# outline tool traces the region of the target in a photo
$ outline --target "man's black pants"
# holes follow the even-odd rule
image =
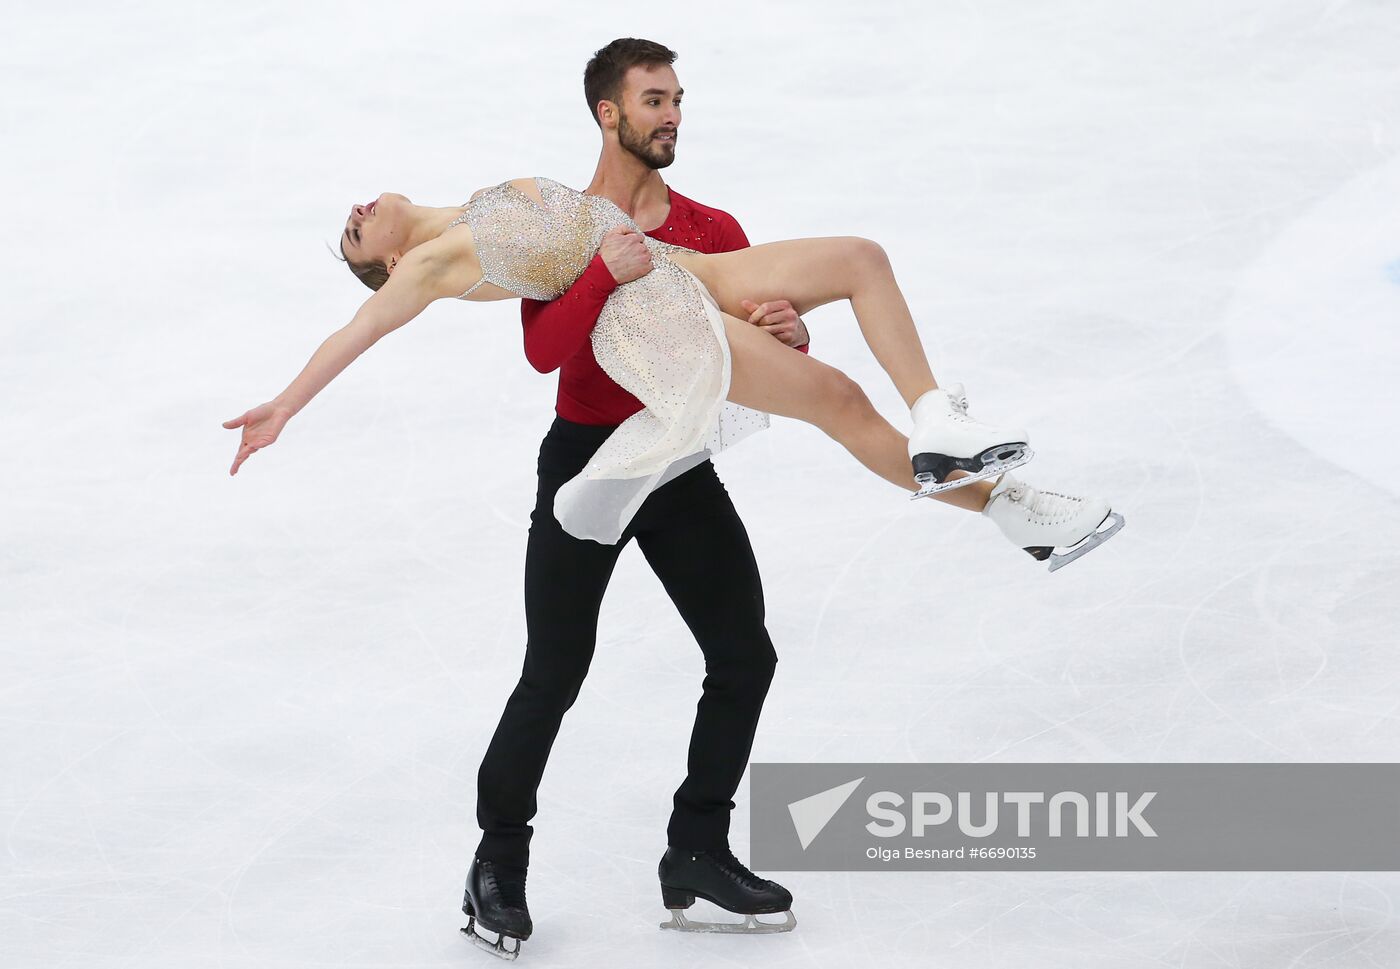
[[[706,671],[689,747],[687,776],[675,794],[667,844],[685,848],[726,847],[733,797],[746,767],[760,711],[773,675],[777,657],[765,627],[761,581],[747,533],[711,463],[706,461],[657,489],[648,497],[615,546],[574,538],[563,531],[552,513],[557,489],[581,470],[615,427],[584,425],[556,418],[540,447],[537,499],[529,531],[525,571],[525,597],[528,640],[521,677],[505,708],[478,774],[478,822],[483,831],[477,857],[505,864],[526,866],[539,782],[563,716],[576,699],[593,655],[601,600],[621,549],[634,538],[702,649]]]

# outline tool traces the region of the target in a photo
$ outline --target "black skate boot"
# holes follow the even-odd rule
[[[664,905],[673,914],[670,922],[662,923],[660,927],[695,932],[761,933],[790,931],[797,923],[790,909],[792,896],[786,889],[774,882],[758,877],[738,860],[729,849],[691,850],[669,847],[658,867]],[[744,922],[732,923],[693,922],[685,917],[683,910],[690,907],[698,896],[722,908],[745,917]],[[779,913],[785,914],[785,922],[776,923],[758,921],[755,915]]]
[[[525,893],[526,869],[474,858],[467,877],[463,908],[470,921],[461,931],[476,945],[503,959],[514,960],[519,954],[521,945],[532,933],[532,923],[527,907]],[[476,925],[499,936],[493,943],[475,931]],[[517,941],[513,948],[507,948],[503,942],[508,937]]]

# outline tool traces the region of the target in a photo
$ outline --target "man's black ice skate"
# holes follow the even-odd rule
[[[531,936],[532,924],[525,898],[526,869],[474,859],[467,877],[463,909],[469,920],[468,925],[461,930],[474,944],[503,959],[514,960],[519,954],[522,942]],[[499,937],[493,942],[474,930],[477,925]],[[516,939],[514,948],[506,948],[505,938]]]
[[[671,911],[672,919],[659,927],[693,932],[768,933],[791,931],[797,923],[790,909],[792,896],[786,889],[774,882],[759,877],[740,863],[729,849],[689,850],[670,847],[662,858],[658,868],[664,906]],[[745,916],[744,922],[734,923],[689,921],[684,914],[698,896],[728,911]],[[762,914],[785,914],[785,921],[778,923],[760,921],[755,917]]]

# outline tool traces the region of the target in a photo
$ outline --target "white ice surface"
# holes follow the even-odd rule
[[[550,421],[555,383],[524,362],[516,306],[439,303],[359,360],[231,479],[236,435],[219,424],[279,392],[367,294],[328,253],[350,205],[389,190],[441,205],[508,177],[543,174],[582,188],[597,154],[578,79],[589,53],[616,35],[652,36],[679,49],[686,117],[670,181],[685,194],[736,213],[754,241],[849,232],[878,238],[890,252],[940,376],[965,383],[976,413],[1031,427],[1038,455],[1026,480],[1109,496],[1129,522],[1114,542],[1053,577],[973,515],[901,497],[812,428],[784,420],[718,462],[760,558],[779,667],[752,757],[769,761],[1395,761],[1400,738],[1396,342],[1400,311],[1400,5],[1373,1],[574,4],[11,4],[0,44],[3,316],[0,320],[0,967],[444,967],[488,964],[457,936],[462,878],[475,840],[475,769],[522,660],[521,570],[538,441]],[[655,872],[701,678],[701,656],[638,552],[627,550],[604,603],[595,667],[560,736],[542,789],[529,891],[537,928],[521,964],[556,966],[1294,967],[1395,966],[1396,874],[789,874],[798,930],[761,939],[663,934]],[[906,416],[843,307],[812,314],[813,355],[848,370],[901,426]],[[745,784],[733,843],[748,854]]]

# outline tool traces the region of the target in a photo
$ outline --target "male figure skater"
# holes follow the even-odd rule
[[[750,872],[728,849],[731,800],[744,772],[777,657],[765,627],[761,580],[745,528],[709,460],[652,492],[615,546],[577,539],[564,532],[553,515],[554,496],[620,423],[644,406],[602,372],[588,338],[609,293],[651,270],[650,257],[639,233],[616,228],[606,236],[590,266],[567,292],[549,304],[522,299],[525,352],[541,373],[560,369],[556,419],[541,445],[537,502],[531,518],[525,566],[527,645],[523,669],[479,769],[477,816],[483,835],[468,875],[463,907],[472,941],[510,959],[533,931],[524,893],[537,788],[563,716],[576,699],[591,660],[601,600],[620,550],[634,538],[705,654],[706,671],[689,748],[687,776],[676,792],[659,871],[664,904],[673,913],[668,928],[779,932],[793,928],[790,892]],[[734,217],[670,190],[658,172],[675,159],[682,90],[672,68],[676,53],[651,41],[622,38],[597,51],[583,73],[586,99],[602,137],[602,152],[587,192],[610,198],[652,237],[704,252],[732,251],[750,244]],[[806,351],[807,329],[788,301],[744,302],[753,322],[784,343]],[[698,896],[746,917],[742,923],[707,924],[687,921],[682,913]],[[787,913],[783,923],[759,923],[756,914]],[[475,932],[475,923],[500,937],[492,943]]]

